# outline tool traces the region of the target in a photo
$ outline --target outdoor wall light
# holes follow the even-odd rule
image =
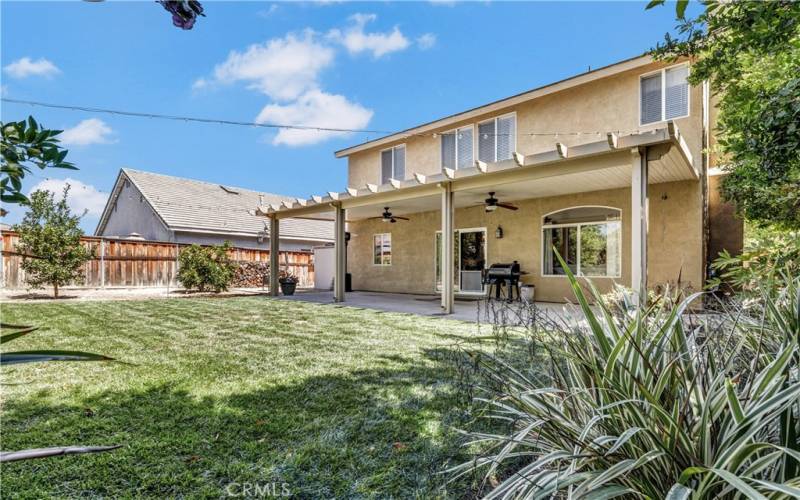
[[[495,232],[495,237],[498,239],[502,239],[503,237],[503,231],[502,227],[498,225]]]

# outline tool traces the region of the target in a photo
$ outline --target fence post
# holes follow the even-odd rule
[[[100,239],[100,272],[101,288],[105,288],[105,243],[102,237]]]
[[[5,260],[6,256],[5,247],[5,243],[6,233],[4,231],[0,236],[0,287],[5,288]]]
[[[176,253],[175,260],[175,271],[172,278],[176,279],[176,286],[177,284],[177,276],[179,268],[179,245],[176,241],[175,248]]]

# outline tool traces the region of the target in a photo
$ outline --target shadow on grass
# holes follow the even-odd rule
[[[453,369],[442,352],[431,350],[425,363],[412,364],[400,357],[386,357],[377,369],[307,378],[296,383],[261,387],[251,392],[198,397],[180,388],[158,385],[120,391],[110,391],[75,400],[73,405],[52,405],[34,396],[4,402],[3,448],[8,450],[66,444],[124,444],[123,448],[110,453],[88,456],[73,456],[7,464],[1,469],[4,493],[26,497],[61,496],[87,496],[222,497],[229,483],[286,483],[294,498],[413,497],[463,497],[469,490],[469,481],[442,487],[447,477],[438,473],[447,466],[464,461],[454,429],[467,421],[468,413],[453,384]]]

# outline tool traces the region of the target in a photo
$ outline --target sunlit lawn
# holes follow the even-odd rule
[[[221,497],[230,483],[286,483],[293,497],[318,498],[463,496],[463,484],[444,492],[442,468],[460,459],[453,428],[465,421],[464,407],[453,386],[454,375],[447,354],[454,343],[475,334],[475,325],[439,319],[252,297],[240,298],[2,304],[2,322],[42,325],[41,330],[4,346],[4,350],[55,348],[99,352],[129,363],[59,363],[35,364],[2,368],[2,450],[78,444],[90,445],[123,444],[123,448],[104,454],[57,457],[3,465],[1,478],[3,497],[88,496]]]

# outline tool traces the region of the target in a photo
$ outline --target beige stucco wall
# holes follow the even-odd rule
[[[653,63],[644,67],[602,79],[549,95],[435,131],[443,132],[514,111],[517,116],[517,151],[524,154],[530,154],[553,148],[556,141],[569,145],[603,139],[605,135],[588,135],[532,136],[531,133],[557,132],[614,131],[630,133],[658,126],[664,122],[643,126],[639,126],[639,81],[641,75],[671,64]],[[440,171],[440,138],[426,135],[396,142],[353,154],[349,158],[348,187],[361,187],[367,183],[380,183],[380,150],[399,144],[406,144],[406,177],[411,178],[413,173],[432,174]],[[702,88],[698,86],[690,88],[690,115],[675,121],[688,144],[699,169],[702,145]]]
[[[558,302],[572,297],[565,277],[541,277],[541,220],[545,214],[572,206],[591,205],[613,206],[622,210],[623,233],[622,276],[618,281],[625,285],[630,285],[630,226],[631,203],[630,189],[615,189],[555,197],[531,199],[517,202],[518,211],[499,210],[487,215],[481,206],[455,210],[455,228],[485,227],[487,231],[487,263],[519,261],[523,270],[529,272],[523,281],[535,285],[537,300]],[[435,234],[441,225],[440,211],[411,214],[411,221],[392,224],[369,220],[352,222],[349,227],[352,237],[348,250],[348,270],[352,275],[354,289],[406,293],[435,294]],[[701,185],[697,180],[650,185],[650,227],[648,251],[648,277],[651,287],[666,283],[675,284],[680,276],[682,287],[700,289],[702,276],[702,204]],[[392,233],[392,266],[375,266],[372,262],[372,240],[374,233]],[[594,278],[594,283],[602,290],[610,290],[614,280],[607,278]],[[498,223],[503,227],[504,237],[498,240],[494,235]]]

